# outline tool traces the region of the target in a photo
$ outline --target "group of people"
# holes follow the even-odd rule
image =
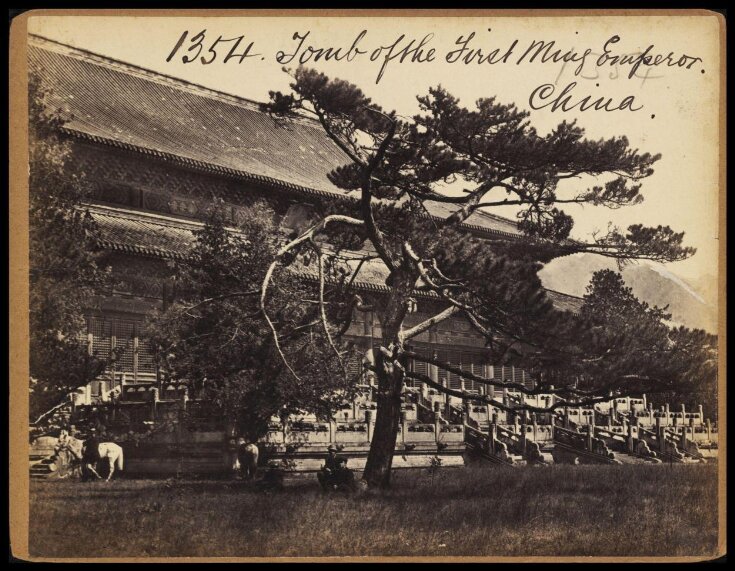
[[[338,448],[334,445],[330,445],[327,449],[327,455],[323,466],[317,474],[318,480],[323,490],[353,489],[354,485],[354,474],[347,466],[347,457],[337,454]],[[254,443],[250,443],[242,437],[237,440],[237,461],[235,466],[241,478],[245,480],[254,480],[258,469],[258,448]],[[282,488],[284,474],[280,464],[271,461],[259,484],[271,488]]]

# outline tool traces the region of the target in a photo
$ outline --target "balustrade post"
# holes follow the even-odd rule
[[[372,442],[373,438],[374,425],[373,418],[373,410],[366,410],[365,415],[365,420],[367,427],[367,436],[368,442]],[[330,437],[330,442],[334,442],[334,438]]]
[[[401,415],[401,424],[402,442],[405,446],[407,435],[406,436],[407,431],[407,423],[406,412],[402,410]]]
[[[521,443],[521,449],[523,454],[525,455],[527,447],[527,412],[525,409],[522,413],[522,417],[520,429]]]
[[[679,439],[680,448],[685,451],[688,449],[687,444],[687,429],[686,425],[683,425],[681,433]]]
[[[656,432],[657,438],[659,442],[659,450],[663,452],[665,449],[665,440],[664,429],[661,422],[661,418],[660,416],[655,419],[656,423]]]
[[[591,423],[587,427],[587,433],[586,444],[587,450],[591,452],[593,448],[593,439],[594,427]]]
[[[158,388],[152,388],[151,411],[151,420],[155,422],[157,414],[157,404],[159,400],[159,392]]]
[[[711,437],[711,421],[708,417],[708,419],[706,419],[706,424],[707,440],[711,442],[712,438]]]
[[[496,451],[495,446],[496,441],[497,437],[497,417],[490,426],[489,435],[489,444],[491,453],[494,455]]]
[[[589,432],[590,437],[589,438],[589,450],[592,451],[593,449],[593,443],[592,441],[595,435],[595,411],[593,405],[592,412],[589,418],[590,419]]]
[[[635,447],[633,441],[633,422],[631,422],[628,426],[628,451],[632,454],[635,449]]]
[[[570,420],[569,409],[566,405],[564,408],[564,417],[563,415],[564,421],[564,428],[568,430],[570,427]]]
[[[538,441],[538,426],[537,417],[536,413],[531,413],[533,436],[534,443]]]

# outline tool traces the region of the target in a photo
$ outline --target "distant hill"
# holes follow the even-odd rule
[[[622,273],[624,280],[638,298],[651,304],[662,307],[668,304],[673,322],[693,328],[701,328],[711,332],[717,332],[717,317],[716,298],[711,276],[704,276],[694,286],[659,265],[643,263],[626,266]],[[558,259],[545,267],[539,274],[545,287],[554,290],[582,297],[593,273],[601,269],[611,269],[617,271],[616,262],[591,254],[582,254]]]

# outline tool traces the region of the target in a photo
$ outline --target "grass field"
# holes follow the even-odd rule
[[[717,544],[717,520],[716,465],[624,465],[620,466],[559,466],[513,470],[494,466],[440,469],[433,481],[425,470],[397,471],[392,490],[351,496],[321,493],[314,475],[290,478],[281,492],[260,492],[244,482],[123,479],[111,482],[37,481],[31,482],[30,549],[33,556],[64,557],[181,556],[331,556],[348,555],[403,556],[416,555],[455,556],[590,555],[613,556],[715,555]]]

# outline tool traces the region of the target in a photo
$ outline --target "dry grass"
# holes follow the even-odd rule
[[[326,556],[353,555],[392,556],[425,555],[445,556],[582,555],[619,556],[714,555],[717,543],[716,466],[621,466],[559,466],[513,470],[493,466],[440,470],[433,483],[425,471],[398,471],[391,491],[353,496],[325,494],[319,490],[314,475],[288,480],[286,489],[277,493],[262,493],[242,482],[137,480],[85,483],[66,481],[31,482],[31,555],[62,557],[181,556]]]

